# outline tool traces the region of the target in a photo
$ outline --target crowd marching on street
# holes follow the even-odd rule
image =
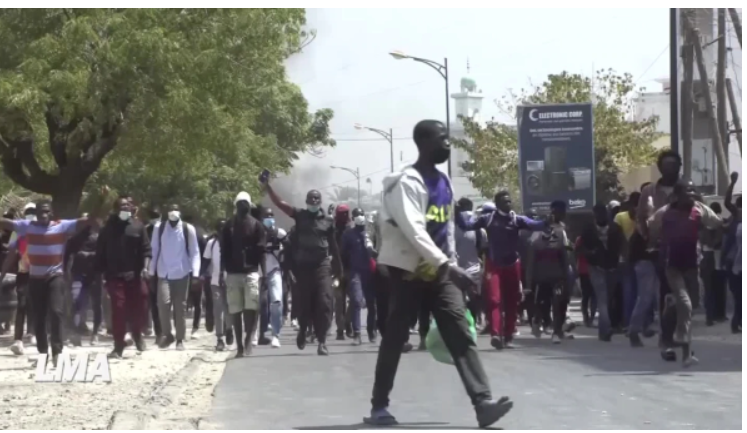
[[[215,222],[209,233],[180,212],[178,204],[145,211],[132,196],[120,195],[105,222],[86,214],[75,220],[56,220],[49,201],[30,202],[17,217],[8,213],[0,220],[7,249],[0,277],[4,290],[16,290],[17,304],[14,319],[0,325],[3,332],[13,332],[12,354],[22,356],[29,344],[55,362],[65,346],[98,345],[101,334],[113,338],[112,358],[121,358],[126,347],[134,345],[138,353],[146,350],[145,336],[155,336],[158,348],[182,350],[201,330],[215,334],[215,351],[236,350],[236,357],[248,357],[257,345],[280,348],[282,333],[295,333],[299,351],[316,344],[317,355],[328,356],[327,339],[348,340],[354,345],[379,344],[370,414],[364,420],[373,425],[396,425],[388,402],[401,355],[416,348],[424,351],[431,324],[435,322],[470,398],[480,427],[492,425],[510,411],[514,403],[507,397],[494,398],[472,334],[470,316],[497,351],[514,348],[518,324],[528,323],[535,338],[549,337],[552,344],[565,344],[577,325],[566,314],[575,287],[580,285],[583,326],[595,327],[600,343],[623,335],[635,349],[657,334],[663,361],[681,361],[685,367],[698,363],[691,341],[693,308],[704,307],[708,326],[727,321],[727,286],[733,297],[730,331],[741,333],[741,197],[731,197],[738,177],[734,172],[724,203],[730,217],[723,216],[720,203],[704,204],[689,180],[680,178],[681,158],[676,152],[663,151],[656,162],[662,177],[630,194],[625,202],[598,203],[571,238],[566,222],[571,216],[564,201],[554,201],[547,216],[529,208],[522,216],[513,210],[511,194],[503,190],[478,208],[467,197],[455,201],[450,179],[435,166],[448,160],[450,153],[446,128],[440,121],[424,120],[416,125],[412,134],[420,156],[415,163],[384,178],[381,210],[370,212],[342,204],[325,207],[319,190],[308,191],[304,207],[294,207],[275,191],[267,171],[258,178],[276,209],[294,220],[293,227],[278,227],[272,209],[257,205],[246,191],[235,195],[233,216]],[[93,327],[88,326],[89,309],[92,313]]]

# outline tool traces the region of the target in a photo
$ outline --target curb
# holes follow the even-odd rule
[[[191,377],[195,375],[199,370],[200,362],[209,362],[207,357],[210,351],[201,351],[188,360],[185,366],[180,369],[161,387],[155,390],[150,398],[144,402],[143,407],[155,407],[155,409],[138,411],[116,411],[107,426],[107,430],[144,430],[148,428],[148,424],[158,418],[165,408],[170,406],[178,397],[188,384]]]

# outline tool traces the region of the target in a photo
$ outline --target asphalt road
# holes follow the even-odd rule
[[[484,365],[491,379],[494,396],[508,395],[515,401],[514,410],[494,427],[510,429],[742,429],[742,357],[741,336],[729,334],[728,325],[713,327],[696,326],[694,348],[701,363],[686,370],[679,363],[666,363],[660,359],[655,340],[647,340],[645,349],[631,349],[624,338],[618,337],[611,343],[598,342],[590,329],[577,329],[575,340],[552,346],[548,337],[536,341],[523,326],[515,350],[498,352],[491,348],[487,337],[480,337],[478,343]],[[295,347],[292,332],[288,329],[281,349],[256,348],[252,357],[228,361],[224,376],[217,387],[211,416],[205,420],[211,427],[229,429],[365,429],[361,418],[368,414],[377,347],[369,344],[354,348],[347,342],[330,342],[330,357],[319,357],[311,344],[303,353]],[[403,355],[392,397],[391,411],[399,420],[401,429],[467,429],[477,427],[473,412],[455,369],[435,362],[426,351]]]

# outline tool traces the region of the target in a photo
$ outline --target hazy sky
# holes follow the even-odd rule
[[[380,190],[381,180],[389,171],[389,144],[372,133],[354,129],[355,122],[382,129],[394,128],[395,159],[399,165],[401,151],[404,163],[412,161],[415,155],[414,145],[410,139],[412,128],[417,121],[426,118],[444,119],[445,115],[444,82],[440,75],[425,65],[406,60],[395,61],[387,52],[398,50],[416,56],[441,61],[447,56],[450,68],[450,93],[458,92],[460,79],[467,75],[467,61],[470,65],[469,76],[476,80],[485,97],[482,113],[485,120],[500,114],[492,101],[512,89],[527,87],[531,82],[540,83],[549,74],[565,70],[590,75],[593,69],[608,68],[633,74],[639,84],[658,91],[661,86],[653,80],[669,75],[669,9],[517,9],[513,10],[431,9],[307,9],[308,25],[319,33],[316,39],[303,53],[288,60],[288,70],[291,80],[299,84],[313,109],[327,107],[335,111],[332,127],[333,136],[338,142],[337,147],[328,151],[323,160],[306,157],[302,159],[323,168],[333,165],[360,168],[361,174],[372,178],[374,191]],[[331,189],[333,184],[355,185],[354,176],[343,171],[335,170],[320,177],[320,184],[307,186]]]

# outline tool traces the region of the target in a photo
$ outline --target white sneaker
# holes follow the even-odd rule
[[[271,343],[271,347],[274,348],[280,348],[281,346],[281,344],[277,336],[273,336]]]
[[[20,340],[16,340],[10,347],[11,352],[16,355],[20,356],[24,354],[24,346],[22,341]]]
[[[553,335],[552,336],[552,343],[555,344],[560,344],[561,342],[561,340],[559,336],[555,334]]]
[[[295,331],[298,331],[300,329],[298,323],[297,319],[293,319],[292,321],[291,319],[291,325]]]
[[[252,339],[251,343],[253,347],[257,347],[258,345],[258,339]]]
[[[192,329],[191,338],[193,340],[198,339],[201,335],[200,336],[199,330],[195,330],[197,329],[193,330]]]
[[[37,340],[35,336],[36,335],[30,335],[29,340],[29,344],[32,346],[36,346],[37,344]]]
[[[124,340],[126,346],[129,346],[127,347],[134,345],[134,341],[130,333],[128,333],[130,332],[126,333]]]

